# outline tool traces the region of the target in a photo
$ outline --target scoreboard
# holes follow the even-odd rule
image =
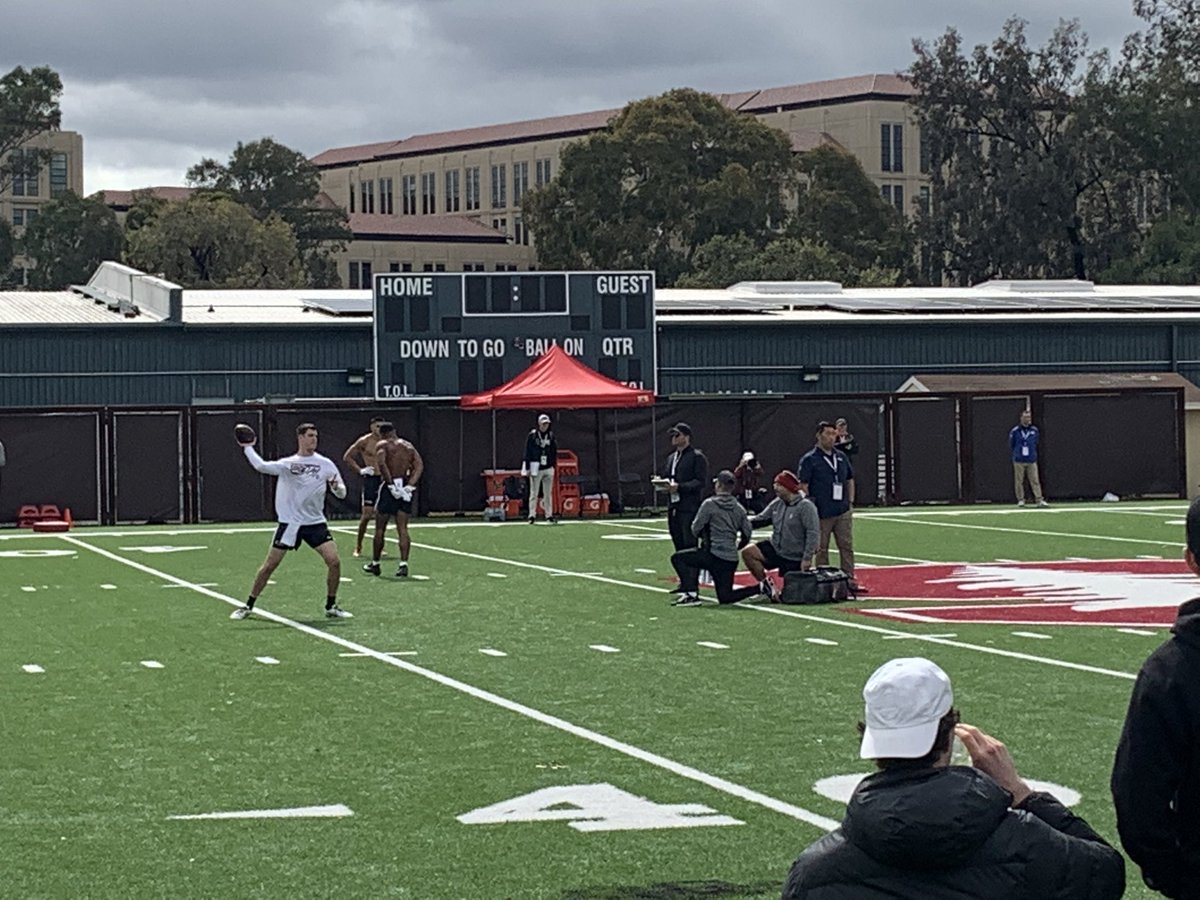
[[[607,272],[379,273],[373,279],[374,347],[374,393],[377,400],[454,398],[494,388],[514,378],[554,344],[603,375],[632,386],[656,391],[656,351],[654,307],[654,274],[650,271]]]

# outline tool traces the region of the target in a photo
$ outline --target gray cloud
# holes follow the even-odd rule
[[[1079,18],[1094,47],[1118,47],[1124,35],[1140,27],[1128,0],[1059,0],[1050,11],[1041,0],[1013,0],[1001,8],[985,0],[869,0],[836,4],[811,0],[651,0],[509,0],[235,0],[207,0],[203,5],[125,0],[80,4],[63,0],[5,0],[5,22],[36,22],[38,27],[0,34],[0,70],[48,63],[64,77],[64,125],[85,135],[85,190],[136,187],[150,174],[181,184],[185,169],[204,155],[225,158],[236,143],[269,135],[310,155],[332,147],[442,130],[613,107],[681,85],[716,91],[733,91],[907,68],[914,36],[934,40],[953,24],[969,45],[992,40],[1010,14],[1029,19],[1031,41],[1041,43],[1060,18]]]

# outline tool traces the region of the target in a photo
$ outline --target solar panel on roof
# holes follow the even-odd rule
[[[313,299],[309,298],[301,298],[301,304],[304,309],[318,311],[326,314],[338,316],[371,316],[373,312],[373,302],[370,296],[365,298],[353,297],[338,297]]]

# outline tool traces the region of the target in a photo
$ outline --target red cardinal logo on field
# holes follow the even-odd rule
[[[962,622],[1042,625],[1057,624],[1163,627],[1174,623],[1178,605],[1200,594],[1200,581],[1179,561],[1142,559],[1124,560],[972,564],[934,564],[871,568],[872,599],[918,601],[937,601],[937,605],[855,610],[863,614],[899,620],[937,623]]]

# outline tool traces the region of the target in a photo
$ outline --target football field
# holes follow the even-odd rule
[[[354,523],[333,523],[343,562],[339,602],[354,618],[324,618],[324,566],[307,547],[287,556],[250,619],[231,621],[272,538],[271,524],[77,529],[63,536],[0,531],[0,590],[9,611],[0,637],[1,895],[15,898],[70,897],[745,898],[777,897],[794,856],[840,820],[847,792],[870,765],[857,757],[862,684],[874,668],[892,656],[928,656],[949,672],[962,718],[1007,742],[1023,776],[1050,785],[1108,839],[1117,843],[1107,778],[1135,673],[1147,654],[1167,637],[1175,606],[1200,590],[1181,562],[1183,502],[1052,507],[887,509],[856,512],[855,543],[869,599],[832,606],[671,607],[670,543],[661,519],[573,520],[556,526],[435,519],[414,522],[410,578],[394,578],[397,549],[390,543],[380,579],[368,576],[352,556]],[[1148,896],[1130,864],[1128,897]]]

